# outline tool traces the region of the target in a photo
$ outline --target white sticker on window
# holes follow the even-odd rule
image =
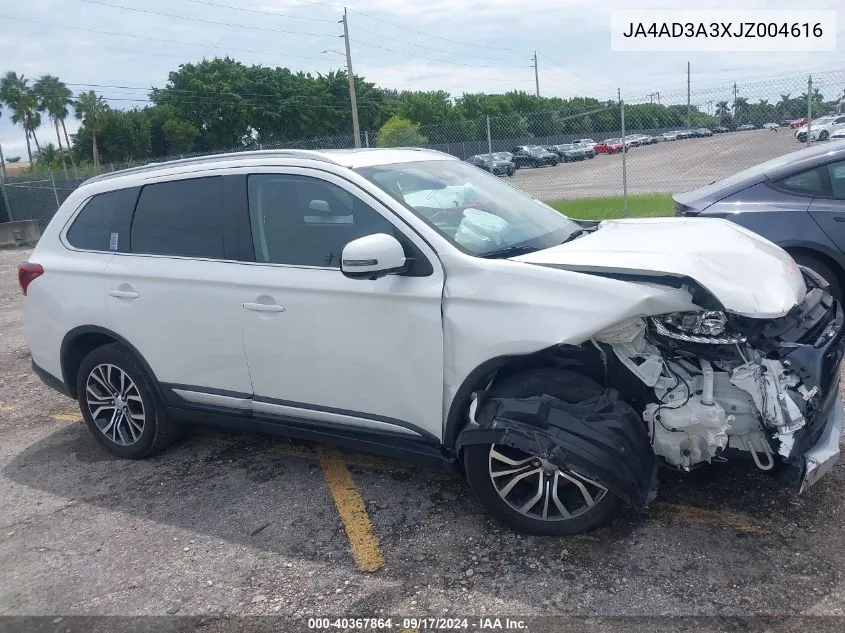
[[[119,235],[117,232],[113,232],[110,234],[109,247],[110,250],[115,251],[118,249],[118,239]]]

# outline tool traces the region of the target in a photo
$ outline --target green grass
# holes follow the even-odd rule
[[[622,196],[551,201],[549,205],[575,219],[597,220],[610,219],[625,217],[623,213],[623,200]],[[648,217],[669,216],[673,215],[673,202],[671,196],[659,194],[628,195],[628,217]]]

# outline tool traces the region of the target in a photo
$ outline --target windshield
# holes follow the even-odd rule
[[[535,155],[542,154],[546,153],[546,149],[539,147],[529,149],[530,153]]]
[[[358,168],[356,171],[411,210],[464,252],[477,256],[490,256],[508,249],[525,248],[525,252],[547,248],[561,243],[578,231],[580,227],[563,215],[498,178],[463,162],[448,160],[432,160]]]

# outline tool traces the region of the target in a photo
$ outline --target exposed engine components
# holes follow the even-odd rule
[[[765,424],[776,429],[780,444],[779,453],[785,458],[790,456],[793,441],[792,434],[805,425],[806,420],[796,401],[805,399],[801,392],[809,393],[797,375],[788,370],[781,361],[765,359],[758,363],[750,363],[734,368],[731,377],[731,383],[749,393],[762,417]]]
[[[711,462],[728,448],[746,452],[760,469],[769,470],[775,465],[774,449],[785,460],[791,456],[795,432],[805,426],[807,412],[818,391],[818,386],[805,385],[789,361],[768,357],[745,342],[746,337],[724,313],[716,311],[676,313],[626,321],[597,335],[593,342],[610,345],[618,359],[639,379],[654,390],[655,401],[645,404],[643,418],[647,424],[654,452],[672,466],[687,470],[702,462]]]

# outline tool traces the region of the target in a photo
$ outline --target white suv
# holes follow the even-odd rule
[[[727,220],[659,218],[579,224],[495,177],[448,155],[421,149],[252,152],[163,163],[98,177],[83,184],[62,205],[19,274],[33,368],[46,383],[78,401],[92,435],[114,455],[140,459],[168,445],[184,422],[214,423],[328,441],[463,471],[481,504],[505,524],[527,532],[556,535],[588,529],[606,520],[621,501],[641,509],[655,495],[658,464],[682,470],[725,459],[746,458],[765,471],[784,464],[802,490],[828,470],[837,459],[843,416],[836,383],[843,349],[843,312],[811,271],[801,270],[783,250]]]

